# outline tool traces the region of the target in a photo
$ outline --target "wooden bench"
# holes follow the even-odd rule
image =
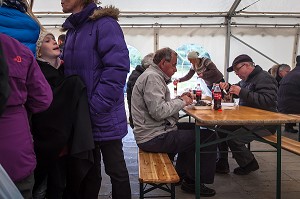
[[[140,194],[140,199],[148,198],[169,197],[175,199],[175,187],[174,183],[181,181],[167,153],[154,153],[146,152],[140,149],[139,150],[138,160],[139,164],[139,172]],[[145,194],[156,189],[160,189],[169,193],[171,195],[149,196],[145,196]],[[171,183],[171,186],[167,185]]]
[[[286,137],[285,136],[281,136],[281,148],[288,151],[298,155],[300,155],[300,142],[297,141]],[[263,138],[268,141],[275,143],[277,143],[277,135],[267,135],[269,136],[264,136]]]

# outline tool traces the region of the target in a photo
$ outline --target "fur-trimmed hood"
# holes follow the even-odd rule
[[[79,25],[91,20],[95,21],[101,18],[106,17],[110,17],[117,21],[118,21],[119,16],[120,12],[119,9],[111,5],[110,6],[100,7],[96,7],[98,6],[94,3],[92,3],[88,5],[80,12],[75,14],[70,15],[63,24],[62,27],[61,31],[63,32],[73,27],[79,26]]]
[[[105,6],[105,7],[101,9],[101,8],[94,11],[93,13],[89,18],[93,20],[96,20],[102,17],[107,17],[105,16],[111,17],[118,21],[118,20],[120,13],[119,9],[111,5],[109,6]]]

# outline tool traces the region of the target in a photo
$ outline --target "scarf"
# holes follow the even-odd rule
[[[26,13],[27,11],[27,7],[25,3],[23,2],[21,1],[23,0],[4,0],[3,5],[7,5],[5,6],[9,7],[19,10],[21,12]]]

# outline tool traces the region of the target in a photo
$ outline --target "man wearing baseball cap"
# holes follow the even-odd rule
[[[236,97],[239,98],[239,105],[251,107],[270,111],[277,112],[277,82],[275,78],[271,76],[268,72],[263,70],[259,65],[255,65],[251,57],[245,54],[241,54],[235,58],[231,66],[227,70],[228,73],[234,71],[237,76],[242,80],[234,85],[224,82],[220,82],[220,87]],[[218,147],[220,151],[225,151],[225,153],[220,153],[216,168],[216,172],[225,174],[230,172],[228,161],[228,147],[232,150],[233,155],[239,166],[232,171],[237,175],[246,175],[253,171],[260,169],[258,163],[251,151],[245,146],[255,139],[255,135],[251,134],[244,137],[233,139],[226,142],[220,143]],[[235,126],[222,126],[221,128],[231,131],[238,134],[239,133],[246,130],[253,130],[259,126],[243,126],[237,125]],[[274,126],[270,126],[265,130],[260,130],[254,132],[261,136],[275,133],[276,127]],[[228,135],[222,132],[218,132],[218,134],[222,139]]]

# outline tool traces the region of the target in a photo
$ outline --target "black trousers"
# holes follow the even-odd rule
[[[101,184],[102,177],[101,176],[101,159],[103,158],[104,165],[106,174],[110,177],[112,185],[112,199],[131,199],[131,191],[128,171],[126,165],[124,158],[123,148],[122,140],[113,140],[111,141],[95,142],[94,158],[95,162],[94,166],[93,166],[85,180],[89,182],[89,188],[91,191],[86,193],[85,198],[93,199],[97,199]],[[90,183],[94,181],[94,184]],[[89,193],[90,195],[86,194]]]
[[[188,179],[195,180],[195,125],[192,123],[177,123],[178,130],[169,132],[158,136],[147,142],[138,145],[142,150],[152,152],[160,152],[172,154],[173,153],[178,153],[176,165],[176,169],[180,176],[181,177],[187,177]],[[201,149],[202,152],[214,152],[212,153],[204,153],[200,155],[201,161],[201,166],[200,170],[201,179],[201,183],[205,183],[210,184],[214,182],[215,169],[216,159],[216,145],[211,145]],[[200,135],[201,143],[208,142],[216,139],[216,134],[212,131],[206,129],[202,129]]]

